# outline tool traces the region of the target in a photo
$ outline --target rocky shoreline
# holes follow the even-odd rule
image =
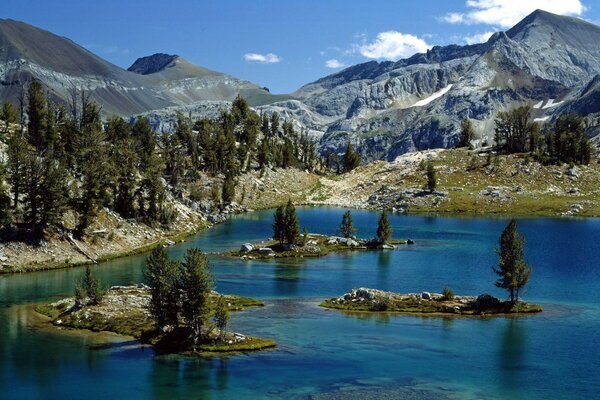
[[[266,241],[258,243],[246,243],[241,245],[240,249],[224,253],[223,255],[247,260],[262,259],[284,258],[287,259],[311,257],[320,257],[325,256],[333,252],[348,251],[373,250],[391,250],[395,249],[400,245],[411,245],[415,242],[411,240],[391,240],[385,243],[380,243],[376,241],[356,238],[347,238],[336,236],[330,236],[318,234],[308,234],[300,239],[300,243],[292,245],[288,244],[283,244],[276,241]]]
[[[484,294],[477,296],[446,296],[442,294],[427,292],[402,294],[367,288],[356,288],[339,297],[326,300],[319,305],[322,307],[344,311],[373,312],[377,313],[386,312],[416,314],[463,316],[482,316],[527,314],[543,312],[541,306],[520,301],[515,303],[500,300],[488,294]]]
[[[148,309],[150,294],[149,288],[144,283],[132,286],[112,286],[98,305],[78,304],[74,298],[66,298],[52,303],[40,304],[35,307],[36,312],[47,317],[50,325],[60,330],[89,330],[95,332],[110,332],[120,335],[133,337],[144,343],[152,345],[159,351],[202,355],[213,353],[233,353],[255,351],[275,347],[277,343],[273,340],[254,337],[235,332],[227,332],[220,334],[215,328],[207,334],[207,339],[198,345],[194,351],[181,345],[180,337],[175,342],[170,336],[171,331],[156,335],[152,318]],[[250,307],[263,307],[264,303],[254,299],[233,295],[223,295],[228,311],[240,311]],[[214,291],[210,298],[211,303],[216,302],[220,295]]]

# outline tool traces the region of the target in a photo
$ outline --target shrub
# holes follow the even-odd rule
[[[448,301],[452,300],[454,298],[454,294],[453,290],[447,287],[446,286],[443,290],[442,294],[443,296],[443,300]]]
[[[375,301],[375,302],[370,308],[371,311],[387,311],[389,307],[389,303],[388,299],[384,298],[380,298]]]

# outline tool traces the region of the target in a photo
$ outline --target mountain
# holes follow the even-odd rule
[[[560,16],[537,10],[508,31],[495,33],[486,43],[466,46],[437,46],[425,53],[395,62],[370,62],[353,66],[304,86],[292,94],[300,101],[275,104],[269,107],[300,120],[308,130],[322,134],[320,141],[322,149],[342,152],[348,139],[354,141],[366,159],[392,159],[405,152],[430,148],[454,146],[458,139],[458,128],[462,118],[471,118],[480,134],[489,141],[493,135],[493,119],[497,112],[522,104],[531,104],[534,108],[535,118],[541,122],[551,119],[560,105],[574,101],[585,94],[582,90],[600,71],[600,27],[576,18]]]
[[[244,95],[254,106],[282,99],[282,97],[271,95],[267,90],[252,83],[194,65],[180,57],[160,54],[138,59],[127,71],[104,60],[68,39],[18,21],[8,19],[0,21],[0,100],[17,102],[22,83],[38,78],[47,88],[51,96],[58,100],[68,101],[73,90],[84,90],[101,105],[104,114],[116,114],[126,116],[168,107],[181,106],[208,100],[231,101],[239,94]]]
[[[355,65],[306,85],[289,95],[275,95],[255,84],[192,64],[180,56],[160,53],[137,59],[127,71],[104,60],[67,39],[18,21],[0,20],[0,99],[16,101],[21,83],[33,78],[41,80],[56,98],[66,100],[72,88],[84,89],[101,105],[105,114],[147,115],[158,130],[172,130],[177,110],[197,116],[214,116],[239,94],[261,112],[271,113],[276,111],[318,140],[322,151],[343,152],[350,139],[365,160],[380,159],[392,160],[405,152],[441,147],[452,147],[457,143],[460,121],[466,117],[472,120],[481,141],[492,141],[495,115],[500,111],[524,104],[531,104],[536,122],[550,123],[562,112],[577,111],[585,116],[589,135],[600,134],[600,27],[582,20],[537,10],[506,32],[496,32],[485,44],[436,46],[426,52],[399,61],[371,62]]]

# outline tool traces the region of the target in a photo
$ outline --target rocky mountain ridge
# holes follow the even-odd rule
[[[576,18],[559,16],[538,9],[506,32],[496,32],[485,44],[436,46],[427,52],[394,62],[371,62],[355,65],[306,85],[289,95],[274,95],[252,83],[194,65],[179,56],[160,53],[138,59],[127,71],[105,61],[70,41],[20,22],[0,20],[0,58],[6,61],[0,65],[0,99],[15,100],[21,83],[32,78],[40,79],[58,99],[67,99],[71,89],[85,90],[101,104],[106,114],[134,115],[145,114],[158,131],[172,130],[176,111],[191,113],[194,117],[215,116],[238,94],[243,96],[260,112],[272,113],[276,111],[318,140],[322,151],[343,152],[347,142],[352,141],[366,160],[383,159],[392,160],[404,153],[420,150],[452,147],[457,143],[460,120],[471,118],[479,136],[477,142],[491,141],[493,136],[493,120],[497,112],[524,104],[533,106],[533,119],[542,124],[551,122],[562,112],[576,111],[586,116],[587,130],[592,137],[600,132],[599,80],[600,72],[600,27]]]

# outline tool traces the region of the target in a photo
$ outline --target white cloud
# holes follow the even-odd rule
[[[272,53],[265,54],[251,53],[247,53],[243,56],[246,61],[251,62],[263,63],[264,64],[277,63],[281,61],[281,57]]]
[[[336,69],[345,67],[345,64],[336,59],[330,59],[325,62],[325,66],[328,68]]]
[[[444,21],[455,24],[461,23],[466,24],[486,24],[496,26],[503,28],[509,28],[513,26],[530,13],[537,9],[542,9],[549,12],[562,15],[580,16],[586,11],[586,7],[582,4],[581,0],[467,0],[466,5],[469,10],[465,13],[459,12],[451,12],[440,18]]]
[[[487,40],[495,33],[491,31],[488,32],[475,34],[473,35],[464,37],[464,41],[469,45],[474,44],[487,42]]]
[[[386,31],[378,34],[376,40],[371,43],[366,43],[358,46],[358,52],[365,57],[373,59],[380,59],[395,60],[401,58],[408,57],[414,54],[427,51],[431,46],[422,39],[416,36],[395,31]]]

